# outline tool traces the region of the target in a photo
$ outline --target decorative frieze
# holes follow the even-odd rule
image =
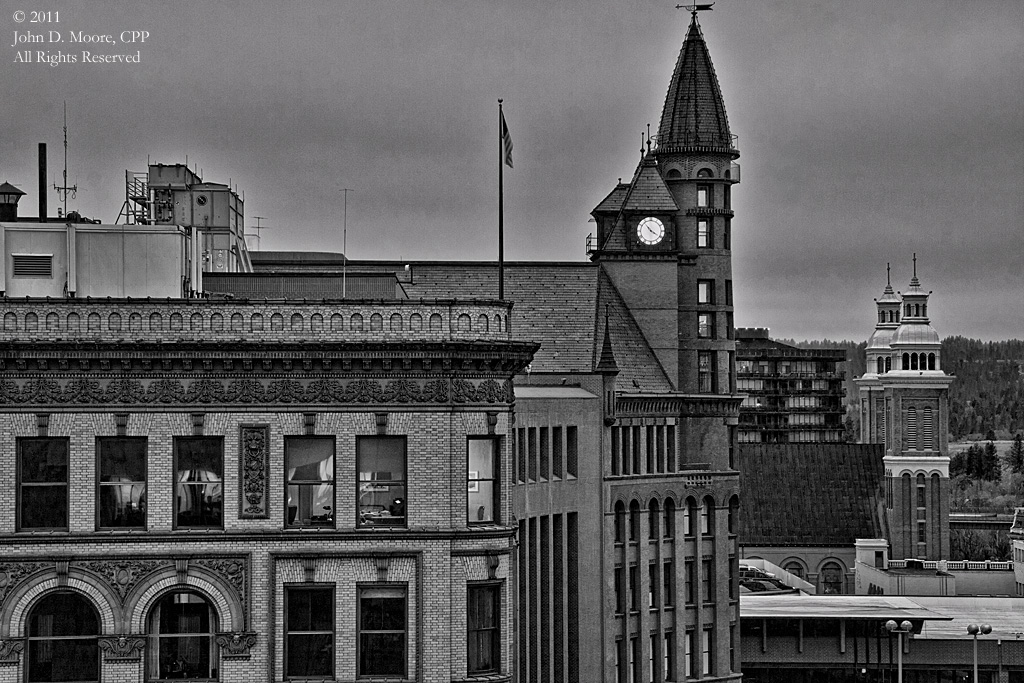
[[[91,405],[134,406],[156,405],[160,406],[283,405],[392,404],[503,403],[512,401],[511,382],[491,379],[476,382],[465,379],[401,379],[386,381],[371,379],[340,380],[336,379],[199,379],[189,380],[161,378],[146,379],[124,378],[101,379],[29,378],[22,380],[0,380],[0,405],[13,406]]]
[[[0,563],[0,605],[8,594],[26,577],[38,571],[53,568],[53,561],[49,562],[12,562]]]
[[[117,594],[122,602],[135,585],[145,576],[157,570],[170,565],[171,560],[126,559],[124,560],[94,560],[81,562],[78,566],[103,577],[106,582]]]

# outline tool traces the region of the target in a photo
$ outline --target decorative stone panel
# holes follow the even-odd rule
[[[257,632],[246,631],[248,632],[232,632],[218,633],[215,638],[216,642],[221,649],[221,657],[227,659],[249,659],[250,655],[250,650],[257,642]]]
[[[24,649],[25,645],[24,641],[19,639],[9,639],[7,640],[0,640],[0,665],[6,665],[17,664]]]
[[[99,637],[98,643],[106,661],[127,660],[136,660],[141,658],[146,641],[143,636],[127,635],[120,635],[111,637]]]
[[[269,459],[269,425],[248,425],[240,425],[239,450],[239,515],[240,519],[260,519],[269,517],[269,488],[270,484]]]

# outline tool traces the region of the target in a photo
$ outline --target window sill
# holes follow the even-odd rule
[[[452,683],[503,683],[510,682],[512,678],[511,674],[494,672],[495,673],[488,673],[468,674],[466,678],[462,679],[452,679]]]

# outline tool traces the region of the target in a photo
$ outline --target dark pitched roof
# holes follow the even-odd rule
[[[743,503],[739,539],[742,545],[754,546],[813,545],[852,546],[857,538],[886,538],[881,508],[884,446],[876,444],[742,444],[738,448],[741,491]]]
[[[618,380],[621,386],[651,391],[670,391],[672,387],[639,327],[612,283],[595,263],[577,263],[512,262],[505,264],[505,298],[514,302],[511,325],[514,340],[533,341],[541,344],[530,367],[533,372],[594,372],[601,361],[607,312],[612,353],[619,371]],[[493,263],[441,262],[415,262],[411,268],[411,280],[401,284],[410,298],[448,298],[467,299],[497,297],[497,266]]]
[[[673,146],[698,144],[732,148],[733,144],[721,91],[708,50],[698,24],[694,17],[678,58],[670,83],[658,131],[658,152],[670,151]]]
[[[619,183],[599,204],[593,211],[595,213],[603,212],[612,213],[616,213],[621,210],[623,202],[628,192],[630,185],[626,183]]]
[[[623,207],[625,211],[650,212],[674,212],[678,210],[678,206],[658,171],[656,162],[653,156],[649,155],[641,163],[628,190]]]

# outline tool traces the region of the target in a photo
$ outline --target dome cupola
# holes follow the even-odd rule
[[[876,326],[866,345],[866,374],[883,374],[891,369],[891,342],[894,334],[900,323],[900,299],[893,290],[891,283],[890,264],[887,264],[887,283],[882,296],[876,300],[877,316]]]
[[[932,371],[941,372],[939,355],[941,345],[939,335],[930,324],[927,312],[928,299],[931,293],[922,290],[916,271],[916,254],[914,254],[914,267],[909,289],[905,293],[901,293],[901,322],[894,332],[890,343],[894,368],[903,371]]]

